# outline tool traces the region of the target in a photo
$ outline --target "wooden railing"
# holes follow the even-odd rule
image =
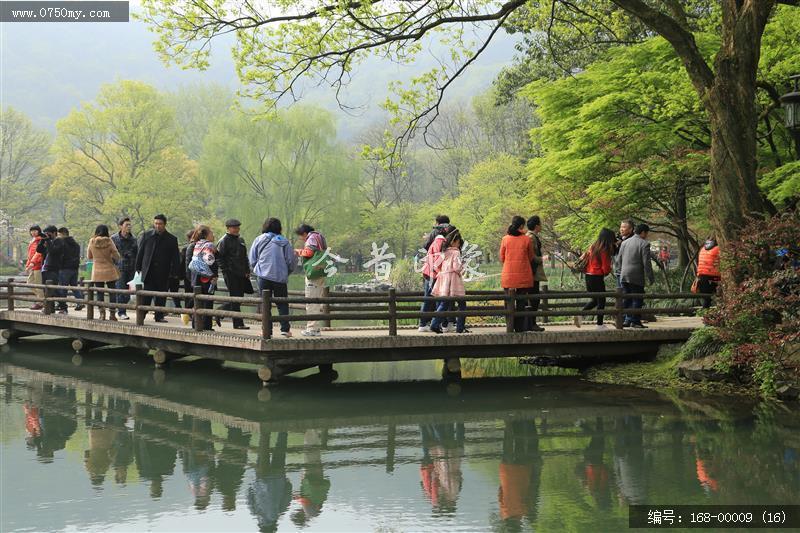
[[[697,308],[692,305],[677,305],[636,309],[624,307],[625,301],[630,298],[641,298],[648,301],[696,300],[713,296],[687,293],[624,294],[621,288],[611,292],[556,292],[544,290],[538,294],[519,294],[513,289],[506,291],[468,291],[464,297],[425,297],[422,292],[399,292],[394,289],[381,293],[349,293],[326,290],[321,298],[307,298],[299,291],[289,291],[288,297],[277,297],[269,290],[262,291],[260,296],[233,297],[220,294],[202,294],[199,286],[191,293],[144,290],[139,284],[134,291],[85,285],[63,286],[48,282],[44,284],[31,284],[10,279],[0,282],[0,301],[5,300],[5,309],[14,310],[19,302],[43,304],[42,313],[49,315],[54,314],[56,303],[85,304],[87,321],[95,319],[95,308],[132,311],[137,325],[143,325],[147,313],[188,314],[194,318],[194,329],[203,330],[202,317],[235,318],[261,323],[263,339],[271,339],[273,323],[283,320],[291,322],[321,321],[329,328],[332,321],[381,322],[388,327],[389,335],[396,336],[400,321],[416,321],[438,317],[453,319],[460,317],[485,319],[498,317],[508,333],[514,333],[515,318],[540,317],[545,323],[549,318],[600,315],[613,317],[616,329],[623,329],[623,315],[693,315]],[[466,311],[421,312],[422,301],[435,302],[467,302]],[[277,315],[272,307],[285,303],[292,309],[305,309],[307,304],[320,304],[323,308],[323,313]],[[583,305],[591,298],[605,298],[613,301],[613,305],[603,310],[582,310]],[[149,298],[171,299],[183,302],[182,308],[154,305],[144,301]],[[520,300],[541,302],[539,310],[518,311],[515,304]],[[106,295],[130,295],[130,303],[106,302]],[[214,304],[237,303],[243,310],[231,311],[214,308]],[[76,289],[85,293],[83,298],[57,295],[57,291],[72,291]],[[32,289],[41,289],[44,294],[43,298],[37,297]]]

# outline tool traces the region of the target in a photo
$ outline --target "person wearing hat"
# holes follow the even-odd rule
[[[254,293],[250,279],[250,269],[245,242],[240,235],[241,221],[232,218],[225,221],[226,233],[219,241],[217,245],[218,255],[218,265],[222,271],[223,277],[230,296],[235,297],[242,297],[245,293],[252,294]],[[225,302],[219,309],[240,312],[240,303]],[[244,323],[243,318],[233,318],[233,329],[250,329]],[[218,326],[221,319],[217,318]]]

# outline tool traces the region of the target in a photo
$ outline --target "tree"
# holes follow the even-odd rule
[[[280,218],[287,232],[302,222],[316,224],[329,233],[345,226],[354,203],[351,197],[357,186],[358,171],[344,148],[336,142],[335,125],[331,114],[318,108],[298,107],[279,113],[270,119],[255,119],[238,112],[213,123],[206,139],[200,164],[203,178],[216,199],[217,207],[228,213],[236,213],[246,227],[256,229],[268,215]]]
[[[34,222],[35,217],[45,213],[48,202],[45,195],[50,181],[43,171],[48,162],[51,139],[48,134],[35,128],[25,114],[7,106],[0,111],[0,204],[5,216],[12,224],[23,225]]]
[[[169,217],[171,228],[187,228],[201,220],[208,221],[207,196],[198,182],[196,164],[189,160],[177,144],[176,126],[173,110],[167,106],[164,96],[151,86],[136,81],[122,81],[115,84],[102,86],[95,102],[83,104],[80,110],[74,110],[57,124],[57,136],[54,148],[55,162],[46,170],[54,179],[50,191],[51,196],[65,199],[66,221],[74,227],[72,233],[82,238],[88,237],[95,224],[103,223],[111,225],[122,215],[130,216],[137,230],[149,228],[154,214],[164,213]]]
[[[641,27],[644,34],[659,34],[670,44],[684,66],[709,121],[711,133],[711,216],[721,241],[735,238],[747,216],[765,212],[768,206],[757,187],[756,142],[756,88],[762,35],[777,4],[797,5],[799,0],[696,0],[681,2],[674,0],[524,0],[457,2],[414,0],[407,2],[316,1],[297,6],[280,0],[268,5],[245,3],[234,7],[221,3],[211,5],[201,0],[144,1],[145,18],[159,35],[156,47],[164,59],[201,68],[208,66],[209,42],[218,35],[236,32],[237,42],[234,53],[242,81],[252,89],[252,94],[273,104],[284,98],[295,99],[305,77],[329,84],[339,93],[358,64],[373,53],[399,62],[413,61],[421,49],[420,40],[435,32],[453,48],[451,65],[443,64],[417,80],[411,88],[398,88],[399,98],[389,109],[408,118],[407,139],[416,128],[426,129],[438,114],[444,92],[483,51],[502,27],[512,23],[511,17],[534,13],[538,29],[549,36],[564,35],[582,46],[626,42],[626,33],[620,28]],[[700,52],[695,33],[714,26],[721,38],[721,46],[711,62]],[[470,42],[466,36],[467,25],[482,25],[488,30],[481,42]]]
[[[181,140],[181,145],[191,160],[199,161],[202,154],[203,143],[211,125],[218,119],[229,113],[234,105],[234,96],[232,92],[223,86],[215,84],[196,84],[182,87],[167,96],[168,105],[175,110],[175,118]]]

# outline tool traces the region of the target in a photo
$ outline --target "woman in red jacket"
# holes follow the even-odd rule
[[[614,252],[615,236],[612,230],[603,227],[597,239],[588,250],[588,259],[585,276],[587,292],[606,292],[604,279],[612,270],[612,256]],[[605,308],[605,297],[592,298],[582,309],[589,310],[596,308],[601,311]],[[606,329],[603,324],[604,314],[597,314],[597,329]],[[581,316],[575,316],[575,326],[581,327]]]
[[[516,289],[516,294],[527,294],[533,288],[534,278],[531,263],[534,257],[533,241],[522,231],[526,223],[525,219],[519,216],[514,216],[508,230],[507,235],[502,238],[499,257],[502,264],[501,285],[507,292],[511,289]],[[527,320],[523,317],[514,317],[514,332],[525,332]],[[524,312],[526,304],[525,299],[517,299],[515,308],[519,312]]]
[[[28,228],[32,239],[29,244],[27,252],[27,259],[25,267],[28,274],[27,282],[31,284],[42,284],[42,276],[41,272],[43,260],[42,254],[36,251],[40,241],[42,240],[43,236],[40,226],[35,225]],[[36,297],[40,299],[44,299],[44,291],[41,289],[32,289]],[[31,308],[35,310],[43,309],[43,304],[36,302]]]

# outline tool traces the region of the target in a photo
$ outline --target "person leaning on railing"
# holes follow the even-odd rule
[[[43,257],[42,253],[38,252],[37,248],[44,235],[41,230],[40,226],[35,225],[28,228],[32,239],[28,246],[25,268],[28,275],[27,283],[32,284],[42,284],[42,277],[41,268],[42,270]],[[43,299],[44,293],[43,289],[36,288],[32,290],[36,298]],[[35,310],[39,310],[43,308],[42,303],[36,302],[31,309]]]
[[[116,265],[120,259],[120,255],[114,243],[110,237],[108,227],[102,224],[97,226],[92,239],[90,239],[87,251],[87,257],[93,260],[91,280],[93,286],[100,287],[115,288],[117,281],[120,277],[120,273]],[[99,314],[101,321],[106,319],[106,307],[100,307]],[[113,308],[108,312],[109,320],[116,321],[117,317]],[[104,293],[97,293],[96,300],[104,302]],[[109,294],[109,302],[115,302],[114,294]]]
[[[284,298],[288,297],[288,277],[297,265],[297,257],[289,242],[282,234],[282,226],[280,220],[276,218],[268,218],[262,227],[262,234],[255,239],[248,256],[250,265],[258,279],[259,293],[269,289],[275,297]],[[292,337],[290,322],[286,320],[280,320],[281,336],[286,337]],[[289,303],[277,303],[279,315],[289,316]]]
[[[514,216],[507,232],[501,242],[499,257],[502,264],[501,285],[508,294],[511,289],[515,289],[517,295],[529,293],[533,288],[534,278],[531,264],[535,254],[533,241],[522,231],[526,224],[525,218],[518,216]],[[526,331],[526,318],[517,316],[514,320],[514,332],[520,332]],[[517,299],[514,303],[517,312],[524,312],[527,303],[525,299]]]

